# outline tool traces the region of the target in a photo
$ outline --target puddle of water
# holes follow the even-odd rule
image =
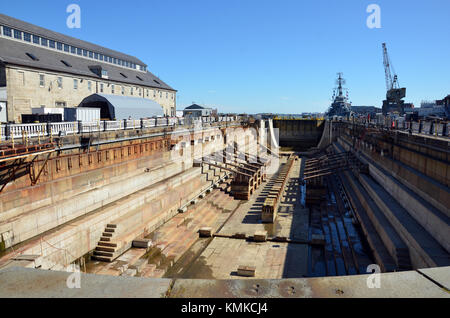
[[[169,258],[165,256],[162,252],[160,248],[154,247],[152,247],[142,258],[148,260],[148,264],[152,264],[156,265],[156,268],[159,269],[167,270],[169,268],[173,265],[173,258]]]
[[[206,239],[199,239],[188,251],[184,253],[176,263],[170,268],[167,271],[163,277],[166,278],[183,278],[206,279],[214,279],[212,271],[210,266],[206,265],[206,258],[200,255],[209,244],[213,238],[208,238]]]
[[[264,230],[267,231],[267,235],[270,237],[271,236],[276,236],[276,232],[277,234],[281,229],[281,227],[277,220],[276,218],[275,223],[262,223],[264,227]],[[277,218],[281,216],[279,215],[278,215]]]
[[[177,227],[181,227],[183,226],[187,227],[191,222],[193,219],[194,218],[185,218],[185,219],[182,223],[177,226]]]

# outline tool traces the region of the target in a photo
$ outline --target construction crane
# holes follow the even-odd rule
[[[399,86],[398,79],[388,55],[387,50],[386,43],[382,43],[383,53],[383,62],[385,70],[385,77],[387,93],[386,94],[386,98],[383,102],[382,110],[385,115],[390,112],[397,112],[402,115],[404,111],[404,101],[402,100],[406,95],[406,88],[400,88]]]

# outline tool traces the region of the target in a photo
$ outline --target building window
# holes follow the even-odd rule
[[[104,85],[102,82],[100,85],[100,92],[103,93],[104,91]]]
[[[49,47],[51,48],[55,48],[56,44],[56,42],[52,40],[49,40]]]
[[[36,44],[40,44],[40,37],[35,35],[31,36],[33,37],[33,43]]]
[[[63,47],[62,43],[58,42],[57,43],[57,50],[62,50],[63,48]]]
[[[88,81],[88,90],[91,91],[92,89],[92,82],[90,81]]]
[[[99,59],[99,54],[98,53],[94,53],[94,59],[98,59],[97,60]]]
[[[63,81],[62,77],[58,77],[57,80],[57,84],[59,89],[62,89],[63,87]]]
[[[102,68],[101,73],[102,78],[108,78],[108,71],[103,69]]]
[[[89,51],[89,58],[93,58],[93,52],[91,51]]]
[[[149,97],[149,91],[150,90],[146,89],[146,96]]]
[[[99,57],[100,61],[103,61],[104,59],[104,55],[100,54]]]
[[[134,88],[132,86],[130,89],[130,94],[133,95]]]
[[[168,92],[166,92],[166,99],[168,99]]]
[[[78,88],[78,80],[76,79],[74,79],[74,84],[73,82],[74,86],[74,89],[77,90]]]
[[[24,40],[28,42],[31,42],[31,34],[29,33],[24,33]]]
[[[113,84],[111,84],[111,93],[114,94],[115,92],[115,85]]]
[[[82,49],[78,48],[77,49],[77,55],[80,55],[81,57],[82,53]]]
[[[55,101],[55,106],[58,107],[66,107],[66,102],[62,101],[57,101],[56,103]]]
[[[121,86],[121,92],[123,96],[125,93],[125,91],[124,86]]]
[[[4,26],[3,27],[3,34],[6,36],[12,37],[10,36],[12,36],[12,32],[11,28]]]
[[[83,50],[85,49],[81,50],[84,52],[82,52],[84,57],[87,57],[87,53],[88,55],[87,50]]]
[[[162,98],[162,92],[161,91],[159,92],[160,98]]]
[[[65,44],[63,45],[64,49],[65,52],[69,52],[69,45]]]
[[[71,45],[71,49],[70,49],[72,54],[76,54],[76,47],[72,46]]]
[[[39,77],[39,81],[40,87],[44,87],[45,85],[45,76],[42,74],[40,74]]]
[[[22,38],[22,32],[18,30],[14,30],[14,38],[19,39],[21,40]]]
[[[44,46],[48,46],[48,40],[45,38],[41,38],[41,45]]]

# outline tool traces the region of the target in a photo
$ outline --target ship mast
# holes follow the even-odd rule
[[[343,79],[342,75],[344,74],[340,72],[338,74],[337,85],[338,83],[338,96],[343,96],[343,84],[345,84],[345,79]]]

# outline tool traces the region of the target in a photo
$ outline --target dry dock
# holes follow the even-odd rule
[[[277,153],[278,145],[266,148],[256,138],[268,124],[269,140],[273,138],[272,121],[213,124],[199,131],[184,127],[185,137],[173,129],[154,128],[143,131],[128,131],[119,139],[105,131],[86,144],[82,136],[65,136],[58,141],[42,140],[51,146],[43,153],[26,150],[30,162],[11,159],[4,153],[0,219],[1,244],[0,267],[5,278],[0,284],[12,286],[11,278],[19,273],[14,267],[32,268],[36,271],[49,270],[55,274],[48,279],[61,279],[60,273],[70,264],[79,266],[88,281],[119,279],[125,283],[132,278],[144,288],[157,284],[160,291],[147,296],[158,297],[168,294],[173,297],[200,295],[207,297],[221,290],[221,296],[278,296],[293,297],[342,296],[335,290],[343,291],[346,298],[356,294],[355,288],[364,295],[378,297],[388,294],[362,291],[362,281],[371,265],[377,265],[389,283],[406,288],[396,295],[424,296],[408,289],[421,282],[429,285],[430,294],[446,297],[448,293],[449,239],[448,137],[421,136],[344,122],[322,122],[318,124],[302,121],[286,123],[282,137],[292,141],[306,129],[306,137],[318,143],[306,152],[288,151]],[[240,131],[230,136],[224,132],[232,125]],[[302,127],[302,122],[309,125],[296,133],[294,127]],[[33,281],[35,275],[28,271],[26,277]],[[133,295],[133,290],[122,295]]]

